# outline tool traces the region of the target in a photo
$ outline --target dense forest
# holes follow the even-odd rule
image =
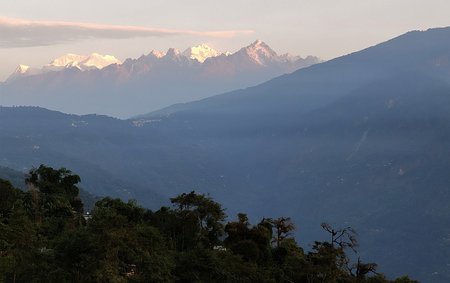
[[[250,224],[247,215],[243,213],[238,214],[236,220],[230,221],[221,205],[209,196],[192,192],[179,195],[171,199],[172,207],[162,207],[155,212],[139,206],[135,201],[125,202],[119,199],[103,198],[96,202],[91,212],[85,212],[83,204],[79,197],[79,176],[64,168],[58,170],[42,165],[30,171],[25,180],[28,189],[24,191],[16,188],[8,181],[0,179],[0,282],[287,282],[393,282],[400,283],[417,282],[405,276],[391,281],[377,271],[376,263],[366,263],[358,256],[356,232],[349,227],[339,228],[322,222],[322,228],[329,236],[329,241],[315,241],[308,252],[299,246],[291,235],[295,227],[289,217],[265,218],[256,224]]]

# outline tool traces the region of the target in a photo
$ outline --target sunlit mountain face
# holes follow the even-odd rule
[[[317,57],[309,56],[304,58],[287,54],[279,55],[262,41],[258,40],[236,52],[220,52],[204,44],[189,48],[182,52],[172,47],[167,51],[153,51],[136,59],[126,59],[123,63],[114,56],[94,53],[87,55],[68,54],[55,59],[41,68],[34,68],[24,65],[19,66],[2,86],[1,98],[4,105],[27,105],[44,107],[69,113],[82,114],[95,113],[124,118],[129,117],[175,104],[199,99],[234,89],[248,87],[285,73],[291,72],[321,62]]]
[[[207,59],[212,57],[216,57],[223,54],[227,56],[231,54],[230,52],[221,53],[205,44],[200,44],[200,45],[188,48],[182,54],[187,57],[191,59],[194,59],[202,63]]]
[[[61,56],[55,59],[48,64],[40,68],[33,68],[27,65],[19,65],[15,71],[7,78],[6,83],[10,83],[15,80],[30,76],[42,75],[48,72],[63,71],[61,70],[74,68],[81,71],[92,70],[99,70],[103,68],[112,64],[121,64],[121,61],[113,56],[109,55],[102,55],[97,53],[93,53],[89,55],[68,54]]]

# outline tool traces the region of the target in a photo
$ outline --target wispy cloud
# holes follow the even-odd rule
[[[179,36],[183,35],[230,38],[238,35],[254,33],[252,30],[236,30],[214,31],[203,31],[176,29],[154,28],[137,26],[113,25],[75,22],[55,21],[36,21],[4,17],[0,17],[0,48],[25,47],[53,45],[56,44],[87,39],[105,38],[110,39],[122,39],[140,37],[156,37]]]

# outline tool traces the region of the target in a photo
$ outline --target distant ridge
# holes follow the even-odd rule
[[[65,69],[76,68],[82,71],[97,69],[99,70],[103,68],[112,64],[121,64],[121,61],[113,56],[109,55],[102,55],[97,53],[93,53],[87,56],[75,54],[68,54],[58,57],[48,64],[44,66],[40,69],[35,68],[31,68],[26,65],[19,65],[15,71],[10,75],[6,81],[6,83],[11,83],[15,80],[26,77],[31,76],[41,75],[51,71],[60,71]]]
[[[41,68],[34,68],[21,64],[1,87],[1,104],[10,106],[16,105],[39,106],[62,111],[67,113],[82,114],[95,113],[124,118],[154,110],[176,103],[192,101],[219,93],[253,85],[286,73],[321,62],[318,58],[310,56],[305,58],[285,54],[279,55],[263,42],[258,40],[234,53],[217,51],[205,44],[192,47],[183,52],[171,47],[167,52],[153,51],[136,59],[126,59],[123,63],[113,56],[94,53],[87,55],[67,54],[55,59]]]

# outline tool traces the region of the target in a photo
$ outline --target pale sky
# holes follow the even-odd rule
[[[183,50],[190,46],[206,43],[221,51],[235,51],[259,38],[278,52],[304,56],[313,55],[328,59],[347,54],[381,42],[411,30],[424,30],[428,28],[450,26],[450,0],[255,0],[236,0],[220,1],[208,0],[75,0],[3,0],[0,6],[0,81],[4,80],[20,64],[24,64],[39,67],[66,53],[89,54],[93,52],[113,55],[122,60],[149,53],[152,49],[164,51],[171,47]]]

